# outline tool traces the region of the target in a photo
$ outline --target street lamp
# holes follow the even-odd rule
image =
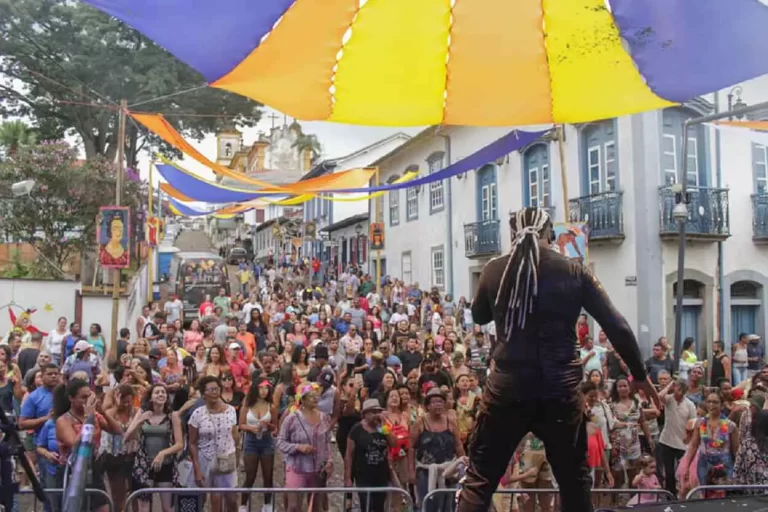
[[[355,226],[355,231],[358,237],[361,235],[362,231],[362,226],[359,224]]]
[[[727,96],[728,106],[729,113],[731,110],[743,108],[747,106],[745,102],[741,99],[741,95],[743,91],[741,87],[737,85],[730,90]],[[741,115],[737,115],[736,118],[740,119],[746,116],[743,114]],[[735,95],[737,101],[733,101]],[[733,118],[733,116],[729,116],[729,120]]]

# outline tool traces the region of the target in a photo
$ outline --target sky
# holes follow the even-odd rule
[[[406,128],[388,127],[368,127],[318,121],[299,121],[305,133],[316,135],[322,147],[321,159],[335,158],[349,154],[359,149],[398,132],[403,132],[412,136],[421,131],[424,127],[410,127]],[[268,132],[272,125],[273,120],[268,116],[275,115],[279,116],[274,121],[276,126],[284,123],[284,114],[268,107],[263,107],[261,119],[257,125],[251,128],[242,128],[244,145],[249,148],[257,138],[259,131]],[[216,141],[215,134],[211,134],[201,141],[188,140],[194,147],[211,160],[215,160],[216,154]],[[214,180],[214,173],[191,158],[186,158],[177,162],[183,167],[207,179]],[[147,180],[149,175],[150,156],[142,151],[139,160],[139,171],[142,178]],[[154,172],[153,177],[153,182],[157,182],[159,172]],[[288,125],[292,122],[293,118],[287,117]]]

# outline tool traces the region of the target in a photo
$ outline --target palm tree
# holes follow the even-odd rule
[[[21,146],[34,145],[37,141],[36,133],[30,129],[28,125],[22,121],[16,120],[2,123],[0,126],[0,148],[3,148],[8,155],[13,155]]]
[[[313,156],[313,160],[322,153],[322,147],[316,135],[312,134],[306,134],[300,133],[292,146],[298,149],[300,154],[307,150],[311,151]]]

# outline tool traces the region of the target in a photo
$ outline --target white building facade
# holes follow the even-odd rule
[[[386,244],[382,274],[427,288],[435,286],[447,293],[472,299],[482,267],[492,258],[510,251],[508,213],[525,206],[545,206],[557,221],[588,222],[590,230],[588,261],[614,302],[633,327],[646,354],[659,336],[673,336],[678,245],[677,226],[672,218],[684,120],[715,112],[714,96],[681,106],[565,128],[566,184],[562,181],[558,143],[553,135],[473,171],[436,184],[387,192],[382,202]],[[748,130],[701,125],[688,132],[687,184],[690,195],[684,290],[683,337],[693,336],[702,355],[711,355],[711,342],[717,338],[731,344],[739,332],[767,333],[768,319],[765,310],[768,282],[768,214],[768,136]],[[509,128],[431,127],[373,164],[380,167],[382,182],[391,182],[413,167],[433,173],[469,155],[509,132]],[[719,93],[719,110],[726,110],[725,93]],[[375,201],[368,202],[372,220],[375,215]],[[568,220],[563,197],[568,196]]]

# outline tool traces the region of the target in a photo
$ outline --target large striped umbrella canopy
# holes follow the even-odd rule
[[[768,73],[768,7],[759,0],[143,0],[85,0],[140,31],[201,73],[211,86],[239,93],[303,120],[323,120],[366,125],[524,125],[557,122],[583,122],[664,107]]]

